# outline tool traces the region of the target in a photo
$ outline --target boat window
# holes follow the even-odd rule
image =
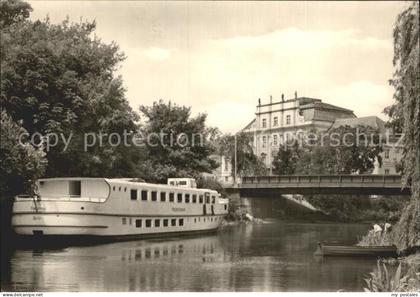
[[[150,219],[146,219],[145,222],[145,224],[147,228],[151,227],[152,223],[152,220]]]
[[[196,223],[196,218],[194,218],[194,223]]]
[[[148,200],[148,191],[146,190],[142,190],[141,193],[141,200],[146,201]]]
[[[183,226],[184,224],[184,219],[179,219],[179,226]]]
[[[168,226],[168,219],[163,219],[163,226],[166,227]]]
[[[142,220],[141,219],[137,219],[135,222],[137,228],[141,228],[142,226]]]
[[[185,194],[185,203],[189,203],[190,201],[190,194]]]
[[[155,227],[160,227],[160,219],[155,219]]]
[[[137,198],[137,194],[138,194],[136,189],[131,189],[130,194],[131,200],[137,200],[138,196]]]
[[[176,219],[171,219],[171,226],[176,226]]]
[[[116,189],[115,185],[114,187],[113,185],[113,191],[117,190]]]
[[[182,203],[182,193],[178,193],[177,196],[177,201],[178,203]]]
[[[124,187],[124,192],[126,192],[127,188],[128,187]]]
[[[208,195],[206,198],[206,203],[210,203],[210,197]]]
[[[166,192],[161,192],[160,194],[160,198],[161,202],[165,202],[166,200]]]
[[[122,218],[122,224],[125,225],[127,224],[127,219],[126,218]]]
[[[80,197],[81,193],[81,181],[70,181],[69,184],[69,195],[72,197]]]
[[[174,193],[169,193],[169,202],[174,202]]]
[[[203,197],[203,195],[199,195],[199,203],[202,204],[204,202]]]
[[[119,188],[119,191],[121,191],[121,185]]]
[[[212,196],[212,202],[214,205],[215,201],[215,196]]]
[[[185,186],[186,184],[187,186],[187,182],[185,181],[179,181],[179,185]]]
[[[151,191],[151,200],[153,201],[157,201],[157,192],[155,191]]]
[[[224,205],[224,210],[227,210],[227,205]]]
[[[129,218],[129,225],[132,225],[132,218]]]
[[[196,203],[197,201],[197,196],[198,195],[194,194],[192,196],[192,203]]]

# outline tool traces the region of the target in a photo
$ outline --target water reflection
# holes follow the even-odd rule
[[[368,227],[363,225],[332,224],[328,225],[299,224],[274,221],[270,224],[238,226],[228,228],[218,234],[186,238],[131,241],[84,247],[70,247],[54,250],[14,250],[6,264],[10,274],[2,279],[2,288],[6,290],[29,291],[325,291],[349,290],[360,291],[363,287],[363,275],[371,271],[375,264],[375,260],[344,258],[314,258],[312,254],[317,240],[344,241],[354,241],[357,235],[363,234]]]

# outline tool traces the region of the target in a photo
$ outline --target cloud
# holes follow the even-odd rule
[[[209,124],[219,127],[224,132],[234,132],[240,130],[253,118],[257,101],[259,97],[266,103],[270,95],[277,101],[283,92],[287,98],[292,97],[295,89],[299,96],[316,97],[322,99],[326,102],[354,110],[358,116],[369,115],[380,115],[384,107],[392,101],[392,89],[387,85],[387,81],[392,75],[392,40],[367,36],[356,30],[304,30],[293,28],[288,28],[257,36],[240,36],[229,38],[202,40],[185,49],[167,49],[155,47],[128,52],[128,58],[122,72],[128,87],[128,97],[133,104],[151,104],[154,100],[162,98],[193,107],[194,112],[207,112]],[[157,68],[155,61],[160,62]]]
[[[156,61],[160,61],[168,59],[172,54],[176,50],[174,49],[166,49],[158,47],[150,47],[141,51],[137,50],[135,51],[137,55],[143,56],[149,59]]]
[[[393,88],[390,86],[377,84],[367,81],[357,81],[346,85],[341,85],[327,89],[321,91],[319,95],[327,101],[333,101],[330,99],[334,99],[334,103],[341,106],[349,108],[355,111],[357,117],[359,117],[375,115],[380,117],[386,121],[387,116],[381,112],[385,107],[393,103]]]

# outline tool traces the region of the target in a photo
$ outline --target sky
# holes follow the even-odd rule
[[[406,2],[389,1],[339,2],[298,1],[290,2],[204,2],[84,1],[29,1],[34,10],[30,19],[44,19],[47,14],[51,22],[57,23],[68,17],[75,22],[82,20],[96,21],[97,27],[96,34],[106,43],[117,42],[127,57],[117,72],[123,77],[128,102],[136,111],[140,105],[149,105],[160,99],[192,107],[192,114],[207,113],[207,125],[217,127],[223,132],[233,133],[243,128],[254,118],[258,97],[263,104],[268,102],[271,94],[274,102],[280,100],[282,93],[287,98],[293,98],[295,90],[301,96],[321,99],[325,102],[353,110],[358,117],[375,115],[387,120],[381,110],[392,103],[393,88],[387,84],[393,73],[392,59],[393,55],[392,28],[398,13],[407,6]]]

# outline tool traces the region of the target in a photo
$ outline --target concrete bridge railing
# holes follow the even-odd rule
[[[291,193],[306,194],[320,194],[325,193],[338,194],[342,193],[351,194],[376,194],[405,195],[410,193],[409,188],[402,188],[402,179],[400,175],[310,175],[283,175],[279,176],[250,176],[242,177],[242,181],[239,187],[242,193],[255,193],[258,188],[260,191],[275,191],[281,194]]]

